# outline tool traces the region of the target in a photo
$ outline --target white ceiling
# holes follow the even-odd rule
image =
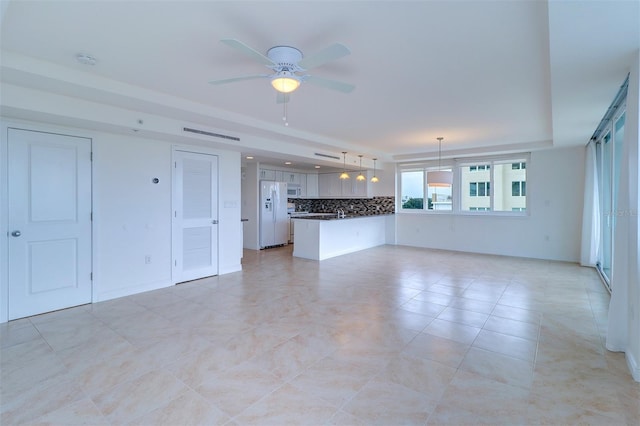
[[[98,87],[88,90],[57,78],[61,70],[91,74],[103,82],[114,81],[169,95],[203,106],[202,113],[159,102],[139,102],[147,113],[166,113],[169,106],[184,118],[225,129],[323,147],[335,153],[344,150],[395,161],[430,157],[437,148],[436,136],[444,136],[443,151],[447,155],[585,145],[628,72],[633,52],[640,47],[638,1],[335,1],[43,1],[3,1],[1,45],[5,58],[16,55],[42,60],[28,72],[3,64],[2,81],[36,87],[130,108],[136,105],[134,96],[116,96]],[[345,44],[353,54],[312,70],[310,74],[356,84],[356,89],[348,95],[306,83],[292,95],[288,108],[289,127],[282,125],[283,105],[275,103],[275,93],[266,78],[213,87],[208,80],[263,73],[269,70],[218,41],[224,38],[235,38],[264,53],[273,45],[292,45],[309,55],[337,42]],[[92,67],[77,63],[75,56],[79,51],[96,56],[98,63]],[[43,69],[42,64],[51,63],[51,70]]]

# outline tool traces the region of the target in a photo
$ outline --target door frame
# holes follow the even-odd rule
[[[177,255],[177,247],[178,243],[175,239],[176,231],[176,224],[174,220],[174,213],[177,208],[177,200],[176,193],[177,189],[176,178],[176,171],[174,165],[175,161],[177,161],[176,156],[177,151],[216,156],[218,158],[216,195],[217,197],[217,216],[220,217],[220,156],[219,151],[198,146],[173,144],[171,147],[171,233],[171,283],[174,285],[183,281],[177,276],[174,261]],[[218,276],[220,272],[220,238],[218,229],[218,237],[215,242],[216,246],[216,261],[218,265]]]
[[[8,173],[8,134],[10,129],[56,134],[65,136],[86,138],[90,140],[92,155],[94,148],[95,134],[79,129],[62,127],[58,126],[32,122],[16,119],[10,119],[0,116],[0,161],[0,236],[4,237],[0,239],[0,323],[8,323],[9,309],[8,311],[9,302],[8,298],[9,292],[9,271],[8,254],[9,238]],[[95,214],[91,223],[90,245],[91,249],[91,269],[94,278],[91,282],[92,288],[92,298],[91,303],[96,303],[96,261],[95,250],[96,246],[95,219]],[[95,211],[94,176],[94,164],[91,160],[90,180],[91,198],[91,212]]]

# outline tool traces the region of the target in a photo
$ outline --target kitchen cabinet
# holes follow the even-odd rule
[[[306,174],[306,197],[311,198],[316,198],[319,196],[318,183],[318,176],[320,175],[313,173],[315,174]]]
[[[280,170],[264,169],[260,169],[259,175],[259,179],[262,180],[271,180],[281,182],[288,182],[285,178],[285,172],[284,172]]]
[[[335,197],[364,198],[369,196],[368,191],[368,172],[363,171],[363,175],[367,178],[363,181],[359,181],[356,179],[358,172],[350,172],[350,178],[344,180],[339,178],[341,173],[327,173],[318,175],[318,187],[319,197],[333,198]]]
[[[315,260],[322,260],[386,244],[386,231],[388,220],[392,220],[393,216],[380,215],[378,216],[366,216],[353,218],[329,220],[317,219],[292,218],[295,228],[293,256]]]
[[[290,183],[297,184],[301,185],[301,183],[302,177],[301,179],[302,174],[300,173],[291,172],[287,171],[283,171],[283,181],[287,183]]]
[[[260,174],[259,172],[260,180],[277,180],[276,177],[276,171],[274,170],[264,169],[260,169]]]
[[[318,183],[319,197],[331,198],[336,197],[341,197],[343,190],[343,183],[341,179],[339,179],[340,173],[324,173],[319,175],[318,179]]]
[[[368,197],[368,187],[369,177],[367,172],[363,171],[363,175],[365,176],[365,180],[359,182],[356,178],[357,174],[350,179],[351,182],[350,191],[351,196],[356,197]]]

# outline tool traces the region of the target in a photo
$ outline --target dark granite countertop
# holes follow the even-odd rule
[[[374,217],[391,215],[394,213],[376,214],[365,215],[353,214],[347,214],[343,217],[338,217],[338,215],[334,213],[320,213],[316,214],[312,213],[306,214],[308,215],[292,217],[292,219],[315,220],[334,220],[353,219]]]

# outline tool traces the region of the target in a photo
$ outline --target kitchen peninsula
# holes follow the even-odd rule
[[[385,244],[386,238],[387,221],[392,219],[393,215],[387,214],[359,216],[358,215],[339,218],[335,215],[315,216],[305,216],[291,219],[294,223],[295,230],[293,256],[315,260],[321,260]]]

